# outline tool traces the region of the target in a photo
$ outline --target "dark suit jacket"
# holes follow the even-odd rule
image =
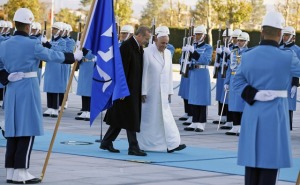
[[[136,42],[132,36],[131,38],[126,41],[121,45],[120,49],[123,66],[130,94],[131,95],[127,97],[123,100],[118,100],[114,101],[113,105],[107,112],[105,118],[106,123],[114,127],[127,129],[127,130],[139,132],[140,131],[141,113],[141,88],[143,68],[143,48],[141,47],[139,48]]]

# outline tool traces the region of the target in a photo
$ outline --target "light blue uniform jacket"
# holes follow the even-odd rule
[[[231,74],[234,73],[236,73],[237,68],[239,65],[237,55],[242,56],[242,53],[247,49],[245,48],[242,50],[241,50],[237,48],[233,50],[232,49],[231,58],[229,62],[226,74],[226,78],[224,82],[224,84],[228,84],[229,85],[228,102],[228,107],[229,111],[239,112],[243,112],[244,106],[245,106],[245,102],[237,92],[232,88],[235,74]]]
[[[172,59],[175,52],[175,47],[171,44],[167,44],[167,48],[171,53]]]
[[[296,111],[296,106],[297,102],[296,97],[297,99],[297,90],[293,98],[291,98],[291,94],[290,94],[292,86],[292,83],[291,84],[290,82],[288,89],[288,96],[289,110]],[[300,60],[300,47],[294,44],[294,45],[290,47],[285,47],[288,48],[294,51],[297,55]],[[282,49],[285,46],[281,46]],[[291,78],[291,83],[292,81],[292,80]]]
[[[85,57],[83,59],[84,61],[80,64],[78,82],[77,91],[77,95],[90,97],[91,95],[92,86],[93,74],[95,63],[94,59],[95,57],[91,52],[90,50]]]
[[[35,136],[43,135],[42,112],[40,92],[38,78],[26,78],[15,82],[10,82],[5,86],[7,87],[5,97],[5,130],[6,137]],[[9,73],[16,72],[37,72],[40,60],[44,60],[50,62],[62,63],[65,59],[63,52],[56,52],[43,47],[39,40],[30,38],[28,36],[16,35],[1,43],[0,46],[0,69],[6,69]]]
[[[246,102],[241,123],[241,130],[239,139],[238,154],[238,164],[244,166],[275,169],[281,168],[290,167],[292,161],[290,139],[290,134],[288,108],[288,98],[277,98],[271,101],[256,101],[251,105]],[[233,89],[241,94],[245,87],[249,85],[258,90],[287,90],[290,83],[291,76],[300,76],[300,61],[294,52],[290,50],[282,50],[275,46],[276,41],[262,41],[260,45],[244,53],[233,82]]]
[[[209,73],[208,66],[211,61],[212,55],[212,47],[209,45],[204,43],[199,45],[198,46],[194,45],[195,49],[195,53],[196,52],[201,55],[200,56],[197,60],[193,59],[191,64],[198,65],[204,65],[208,67],[206,68],[194,69],[190,70],[190,74],[189,93],[189,98],[188,100],[189,104],[196,105],[200,105],[204,106],[211,105],[211,92],[210,77]]]
[[[189,86],[190,80],[189,75],[190,77],[190,70],[189,73],[188,78],[186,78],[182,76],[181,77],[180,85],[179,88],[178,95],[182,98],[188,100],[189,98]]]
[[[44,92],[53,93],[64,93],[66,89],[68,78],[68,72],[67,67],[68,69],[69,65],[70,64],[47,63],[45,68],[44,79]],[[59,37],[55,39],[54,39],[50,42],[52,46],[51,47],[52,50],[66,52],[66,42],[63,38]]]

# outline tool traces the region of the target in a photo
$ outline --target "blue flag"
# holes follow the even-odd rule
[[[119,99],[123,97],[129,96],[129,92],[123,67],[118,42],[114,12],[113,5],[113,1],[109,0],[96,0],[86,32],[86,34],[83,46],[88,49],[90,49],[97,59],[96,61],[96,65],[93,72],[92,91],[91,96],[90,124],[92,125],[93,122],[99,114],[101,112],[107,109],[112,106],[114,100]]]

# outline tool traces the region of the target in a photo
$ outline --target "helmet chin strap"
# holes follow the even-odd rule
[[[293,42],[292,40],[293,36],[292,34],[291,34],[288,40],[285,42],[283,43],[287,45]],[[280,41],[282,39],[282,35],[281,37]]]
[[[56,34],[55,33],[54,38],[57,38],[58,37],[61,30],[58,30]]]
[[[205,35],[204,33],[199,40],[198,39],[197,43],[202,44],[204,41],[204,39],[203,39]]]

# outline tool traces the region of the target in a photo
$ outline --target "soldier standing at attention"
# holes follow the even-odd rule
[[[297,89],[299,86],[299,78],[297,77],[292,77],[291,82],[288,88],[289,96],[288,95],[289,109],[290,126],[290,130],[292,130],[293,116],[293,111],[296,111],[296,106],[297,102],[296,97],[297,99]],[[282,39],[284,44],[280,47],[283,48],[288,48],[292,50],[297,54],[298,58],[300,58],[300,47],[297,45],[295,43],[296,32],[294,28],[290,26],[283,28],[283,37]]]
[[[30,162],[30,158],[35,136],[43,136],[42,111],[39,83],[37,77],[37,71],[40,60],[56,63],[65,63],[70,64],[82,58],[82,51],[77,51],[74,53],[64,53],[48,49],[42,46],[41,41],[35,38],[28,37],[34,17],[31,11],[26,8],[21,8],[16,11],[13,19],[17,30],[11,38],[1,43],[0,48],[0,82],[5,85],[7,92],[5,98],[5,123],[6,130],[5,135],[7,139],[5,159],[6,179],[6,183],[23,184],[32,184],[41,183],[40,179],[36,178],[28,172]]]
[[[281,40],[284,21],[282,14],[277,12],[270,12],[264,18],[262,24],[261,36],[262,40],[258,46],[243,53],[240,66],[237,70],[233,83],[233,90],[239,93],[246,102],[242,118],[238,149],[238,165],[245,166],[245,185],[275,185],[278,169],[291,167],[292,160],[288,108],[288,94],[287,90],[291,82],[291,76],[300,76],[300,61],[294,51],[289,49],[280,49],[279,44]]]

